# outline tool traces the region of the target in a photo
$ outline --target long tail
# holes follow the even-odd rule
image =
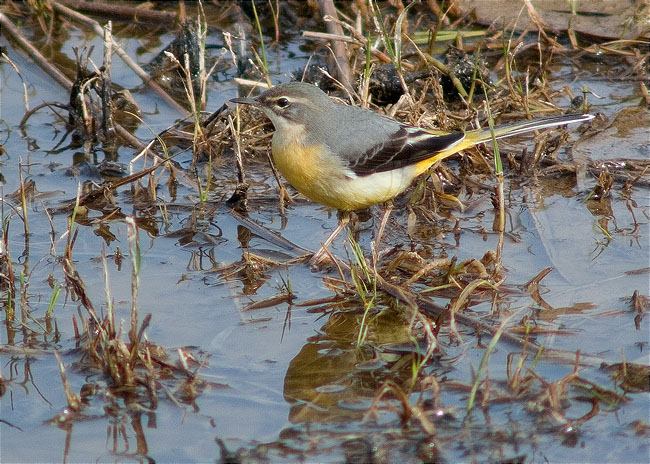
[[[566,114],[568,115],[556,116],[498,126],[493,129],[480,129],[467,131],[464,138],[440,151],[431,157],[416,163],[416,173],[420,174],[424,172],[433,165],[458,152],[482,143],[490,142],[494,139],[499,139],[514,136],[528,132],[541,129],[590,120],[595,116],[588,114]]]
[[[536,130],[573,123],[591,120],[595,117],[590,114],[566,114],[568,115],[556,116],[521,122],[494,127],[493,131],[489,129],[480,129],[466,132],[465,140],[473,145],[481,143],[490,142],[493,138],[498,139],[514,136]]]

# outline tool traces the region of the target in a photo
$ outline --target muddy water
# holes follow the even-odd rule
[[[85,160],[82,147],[67,147],[63,123],[47,109],[32,116],[24,132],[17,127],[23,114],[21,81],[7,64],[0,65],[0,135],[5,153],[0,156],[4,219],[9,221],[8,240],[14,270],[24,283],[17,298],[17,320],[0,332],[0,371],[5,382],[0,411],[0,456],[3,462],[36,461],[211,461],[236,457],[250,461],[342,461],[417,462],[422,460],[471,461],[647,461],[648,396],[644,393],[629,393],[625,404],[614,403],[571,431],[536,410],[537,396],[514,398],[506,384],[508,356],[519,349],[499,343],[488,362],[489,377],[504,400],[466,415],[467,385],[471,385],[489,339],[478,339],[471,327],[460,327],[461,339],[451,337],[447,326],[439,334],[441,349],[420,375],[436,379],[442,389],[416,387],[406,400],[432,408],[435,433],[427,433],[416,419],[400,422],[399,403],[391,399],[371,415],[373,400],[386,381],[409,386],[415,350],[403,307],[387,298],[370,320],[366,344],[356,345],[362,314],[358,307],[331,307],[316,311],[299,303],[333,296],[323,276],[303,264],[244,270],[238,264],[247,250],[262,256],[282,256],[284,250],[249,232],[222,203],[236,183],[231,159],[223,164],[208,208],[199,204],[197,192],[182,185],[175,195],[161,185],[157,200],[167,208],[145,208],[124,188],[114,198],[122,212],[140,219],[141,274],[138,301],[140,313],[154,316],[146,333],[149,340],[171,351],[186,346],[204,361],[199,373],[207,384],[192,404],[169,400],[163,392],[156,410],[132,410],[109,391],[104,374],[85,368],[75,343],[72,318],[84,317],[83,309],[62,291],[53,308],[52,319],[45,318],[53,288],[65,285],[60,262],[66,240],[67,214],[44,212],[75,196],[79,183],[102,181],[93,167],[104,159],[101,150]],[[609,363],[629,361],[648,365],[648,323],[643,319],[637,328],[629,299],[635,290],[648,295],[648,189],[632,188],[627,199],[616,190],[610,200],[596,204],[585,198],[594,181],[587,174],[578,180],[562,178],[506,183],[508,218],[503,258],[509,292],[498,299],[495,308],[488,300],[471,306],[472,315],[518,311],[517,318],[530,317],[550,334],[536,338],[544,346],[587,354]],[[587,67],[579,70],[558,64],[553,75],[557,87],[587,85],[604,99],[594,101],[594,108],[616,122],[597,138],[575,144],[574,155],[596,160],[619,158],[648,159],[647,110],[632,109],[638,101],[636,82],[608,82]],[[99,213],[91,210],[79,226],[73,257],[93,303],[105,309],[105,283],[102,274],[102,249],[108,257],[110,293],[119,318],[128,321],[131,298],[131,270],[128,257],[126,226],[122,219],[99,221]],[[299,200],[281,216],[276,203],[266,199],[276,193],[273,179],[263,162],[251,162],[251,219],[305,248],[316,249],[336,224],[336,215],[320,206]],[[442,221],[440,234],[424,228],[413,231],[418,243],[459,261],[478,258],[497,247],[498,237],[492,233],[493,211],[489,195],[466,197],[470,209],[454,212],[462,233],[451,233],[455,223]],[[179,117],[148,91],[115,59],[113,81],[132,90],[147,123],[135,133],[145,141]],[[55,85],[18,50],[9,45],[8,54],[24,74],[31,107],[45,101],[67,101],[65,90]],[[60,351],[73,392],[90,383],[97,387],[81,417],[58,425],[51,421],[65,412],[66,400],[53,351]],[[269,52],[274,81],[281,82],[310,58],[298,36]],[[148,41],[125,32],[120,38],[128,52],[144,65],[171,39],[166,33]],[[29,237],[18,216],[19,199],[10,195],[19,188],[19,164],[24,178],[33,181],[37,192],[28,204]],[[226,71],[209,85],[209,109],[215,109],[238,92]],[[573,366],[541,358],[528,365],[548,383],[572,373]],[[387,244],[408,244],[406,211],[397,209],[389,226]],[[555,270],[543,281],[542,304],[519,288],[547,266]],[[250,304],[279,294],[288,281],[296,297],[293,302],[247,311]],[[71,46],[101,45],[94,36],[72,29],[60,47],[71,58]],[[581,368],[581,376],[605,388],[616,389],[607,373],[594,364]],[[568,402],[565,417],[578,418],[590,412],[589,400]],[[371,222],[360,230],[360,244],[368,251],[372,234]],[[352,256],[345,239],[332,248],[339,257]],[[134,151],[121,147],[117,161],[127,164]],[[184,228],[198,216],[198,232],[187,235]],[[188,168],[190,155],[177,159]],[[102,62],[96,49],[93,61]]]

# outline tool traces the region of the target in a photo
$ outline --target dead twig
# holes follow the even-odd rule
[[[158,95],[169,105],[182,115],[187,117],[188,111],[178,103],[161,87],[157,84],[154,79],[136,63],[116,42],[112,41],[112,45],[115,52],[122,59],[124,63],[134,71],[142,81]],[[93,29],[96,34],[103,37],[104,31],[100,24],[96,21],[57,2],[52,2],[53,8],[58,12]]]
[[[332,41],[332,48],[334,53],[336,65],[330,69],[335,69],[337,78],[344,86],[348,91],[352,91],[352,72],[349,63],[349,59],[345,45],[340,41]],[[343,30],[338,22],[338,15],[333,0],[319,0],[319,5],[328,32],[339,36],[343,35]],[[332,17],[336,21],[326,21],[326,16]]]
[[[300,258],[313,255],[313,251],[304,248],[291,242],[280,235],[267,229],[236,211],[230,208],[229,212],[236,220],[249,229],[256,235],[273,244],[280,247],[294,255],[296,258]]]
[[[92,2],[81,0],[59,0],[59,3],[76,10],[83,11],[105,17],[110,17],[123,20],[128,20],[141,22],[144,21],[156,24],[164,23],[175,24],[178,20],[178,14],[171,12],[117,4],[101,2]]]

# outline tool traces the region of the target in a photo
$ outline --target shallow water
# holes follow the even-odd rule
[[[212,461],[234,456],[246,460],[333,462],[374,459],[379,462],[462,461],[537,461],[645,462],[648,455],[648,393],[629,393],[625,404],[615,404],[569,432],[537,411],[529,398],[515,399],[505,384],[507,356],[521,350],[501,341],[488,361],[489,377],[505,400],[466,414],[468,391],[490,338],[476,338],[474,328],[460,326],[461,340],[452,339],[446,325],[439,334],[442,352],[423,368],[422,377],[433,376],[442,387],[438,396],[429,388],[415,389],[409,396],[412,405],[424,400],[434,411],[435,434],[427,434],[415,419],[401,423],[396,400],[369,415],[374,398],[386,380],[408,386],[412,370],[413,340],[404,321],[406,309],[389,298],[380,302],[382,311],[372,317],[367,344],[356,348],[361,311],[314,312],[299,303],[334,295],[324,280],[326,273],[313,271],[305,264],[223,272],[240,261],[246,248],[262,256],[278,255],[281,249],[246,230],[222,203],[235,184],[232,159],[223,164],[211,203],[217,212],[206,216],[195,191],[181,185],[175,197],[163,185],[157,192],[159,204],[168,203],[167,216],[133,200],[128,187],[119,190],[115,200],[123,212],[141,219],[139,235],[142,258],[138,299],[140,315],[153,314],[146,338],[172,352],[188,346],[205,362],[197,372],[208,384],[192,403],[170,401],[162,393],[156,410],[131,410],[108,390],[104,374],[86,369],[75,346],[72,319],[84,311],[62,291],[53,312],[58,335],[44,328],[52,281],[65,285],[59,259],[65,246],[66,214],[52,214],[55,250],[51,251],[51,227],[45,210],[75,197],[79,182],[102,179],[68,173],[81,147],[51,152],[61,138],[64,125],[46,110],[31,118],[24,136],[17,127],[23,114],[21,81],[8,65],[0,65],[0,134],[6,154],[0,156],[4,217],[10,217],[8,241],[15,272],[24,274],[24,295],[18,295],[17,321],[0,332],[1,371],[6,389],[0,400],[0,457],[3,462],[28,461]],[[609,363],[626,361],[648,365],[648,324],[644,319],[637,329],[629,300],[635,290],[648,295],[648,191],[632,187],[630,204],[615,188],[609,205],[591,205],[584,197],[595,181],[587,175],[581,183],[563,178],[506,183],[507,228],[502,258],[509,292],[497,299],[496,310],[534,318],[536,325],[554,330],[536,340],[546,347],[593,355]],[[101,258],[103,248],[108,258],[111,297],[127,328],[132,284],[125,222],[120,219],[99,222],[100,212],[91,211],[78,230],[73,257],[94,306],[105,309],[105,290]],[[249,175],[256,179],[250,194],[250,218],[300,246],[315,250],[338,222],[335,213],[301,200],[281,215],[267,196],[276,194],[273,178],[263,162],[250,162]],[[464,212],[453,211],[462,231],[454,236],[454,221],[441,219],[440,234],[434,234],[421,223],[414,232],[419,244],[463,261],[496,249],[499,236],[492,233],[493,211],[488,193],[460,198],[472,206]],[[612,117],[635,103],[637,82],[608,83],[585,67],[578,73],[559,65],[555,72],[557,85],[588,86],[605,99],[592,101],[593,109]],[[625,144],[609,132],[575,146],[580,155],[595,160],[615,158],[649,159],[650,151],[644,126],[632,124]],[[112,79],[133,92],[147,122],[135,134],[143,140],[173,123],[178,115],[146,90],[115,57]],[[9,45],[8,54],[25,75],[32,107],[43,101],[67,101],[67,92],[55,85],[18,50]],[[81,417],[57,426],[50,421],[66,410],[66,400],[53,351],[60,351],[73,392],[79,392],[84,384],[97,384],[99,393],[91,398]],[[287,72],[303,65],[310,58],[298,35],[269,53],[275,83],[288,80]],[[147,42],[131,29],[119,37],[126,51],[144,65],[172,38],[167,33]],[[30,236],[24,237],[22,222],[9,207],[21,204],[9,195],[20,187],[18,164],[23,163],[23,176],[34,181],[38,192],[29,205]],[[215,110],[238,93],[227,72],[209,85],[209,109]],[[72,28],[62,44],[63,53],[72,58],[71,46],[97,46],[92,59],[101,63],[100,42],[91,34]],[[534,371],[548,383],[572,372],[572,364],[543,359],[534,362]],[[410,245],[406,237],[407,211],[396,208],[387,232],[387,243]],[[542,298],[550,306],[542,308],[525,292],[517,290],[547,266],[554,269],[542,282]],[[248,304],[279,294],[288,281],[297,299],[262,309],[246,310]],[[605,388],[616,389],[610,377],[596,365],[580,368],[581,376]],[[571,401],[564,413],[574,419],[589,412],[590,401]],[[467,311],[479,317],[494,312],[491,302],[478,300]],[[178,232],[196,215],[202,233],[189,237]],[[363,248],[369,251],[373,228],[367,224],[358,237]],[[352,256],[346,241],[339,239],[332,250],[340,257]],[[132,149],[120,148],[118,162],[129,163]],[[177,160],[189,168],[191,154]],[[119,251],[126,257],[121,263],[114,257]],[[440,296],[435,299],[444,306],[449,300]]]

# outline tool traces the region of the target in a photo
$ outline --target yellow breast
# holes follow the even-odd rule
[[[311,200],[340,210],[351,211],[361,209],[389,200],[404,190],[417,175],[416,169],[410,167],[358,177],[345,166],[344,161],[330,152],[328,148],[322,145],[308,147],[299,136],[300,129],[292,133],[284,132],[281,138],[274,134],[272,145],[273,160],[276,167],[293,187]]]
[[[324,146],[306,146],[294,139],[288,142],[285,137],[283,143],[274,135],[272,149],[273,160],[276,167],[293,187],[311,200],[336,208],[340,208],[340,204],[343,199],[340,195],[330,189],[331,183],[336,181],[340,182],[344,181],[345,172],[342,166],[335,157],[329,156]]]

